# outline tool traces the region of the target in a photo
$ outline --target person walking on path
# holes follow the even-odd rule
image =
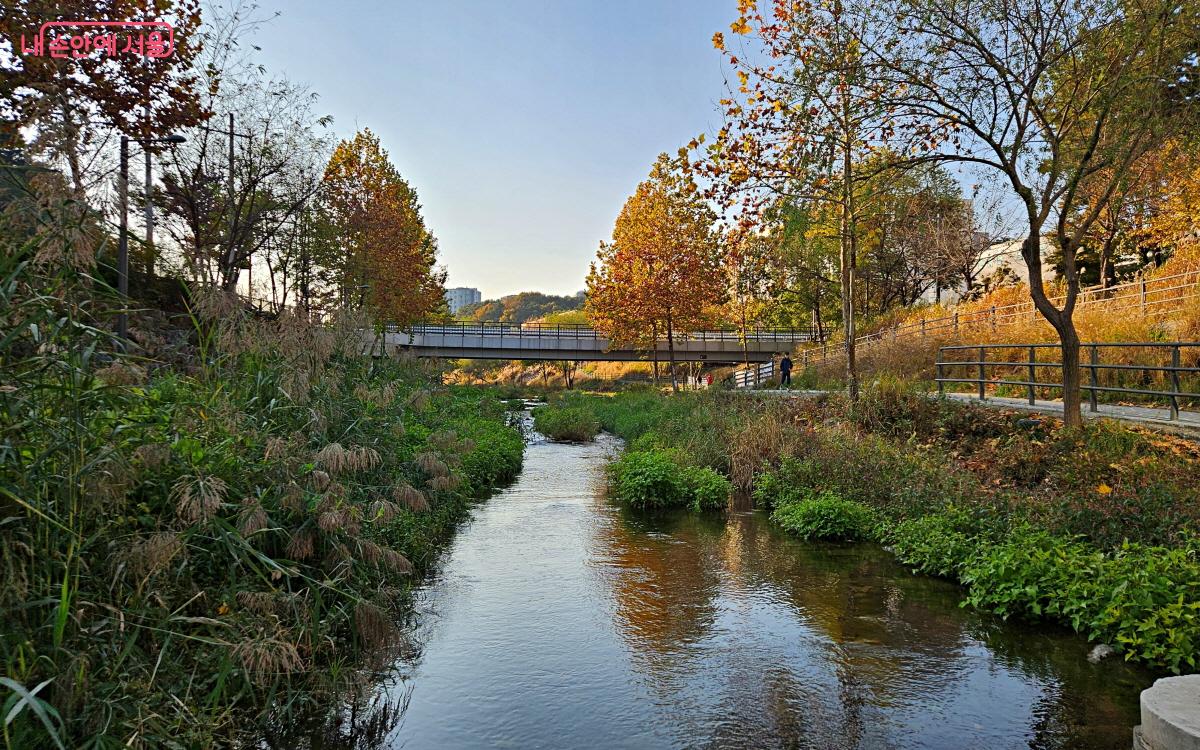
[[[788,355],[785,353],[780,363],[781,380],[780,378],[780,387],[790,389],[791,381],[791,372],[793,365],[792,361]]]

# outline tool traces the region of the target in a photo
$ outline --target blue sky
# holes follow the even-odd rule
[[[724,93],[721,59],[709,40],[736,16],[736,0],[585,0],[534,1],[429,0],[425,2],[322,2],[318,0],[263,0],[262,11],[282,13],[257,36],[265,66],[311,86],[321,97],[319,111],[333,115],[339,136],[366,126],[377,132],[403,176],[418,190],[428,224],[438,237],[449,286],[477,286],[486,298],[527,290],[564,294],[580,290],[599,241],[609,237],[617,211],[661,151],[674,151],[699,132],[713,130],[720,118],[715,103]]]

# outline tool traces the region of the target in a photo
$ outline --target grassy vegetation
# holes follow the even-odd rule
[[[634,507],[647,508],[687,507],[695,511],[723,509],[726,505],[731,492],[729,480],[710,468],[690,464],[678,452],[666,450],[633,450],[625,453],[610,465],[611,484],[615,498]]]
[[[191,337],[134,325],[135,353],[118,355],[98,281],[70,268],[34,262],[29,246],[6,247],[0,265],[0,661],[3,747],[204,747],[229,744],[258,725],[338,704],[361,676],[365,656],[395,645],[413,575],[429,563],[472,499],[516,475],[522,461],[522,437],[505,423],[503,403],[485,392],[431,387],[430,374],[414,364],[363,358],[341,348],[363,322],[349,319],[316,328],[299,319],[259,320],[224,296],[195,301]]]
[[[735,489],[749,491],[782,527],[808,538],[879,541],[917,572],[960,580],[970,603],[1005,617],[1048,618],[1115,647],[1127,657],[1177,672],[1195,670],[1200,649],[1200,487],[1196,482],[1200,448],[1186,441],[1106,423],[1093,423],[1069,432],[1053,421],[928,399],[895,383],[872,388],[854,405],[837,396],[822,400],[785,400],[716,393],[663,397],[646,391],[576,399],[590,407],[603,427],[629,440],[629,452],[613,467],[617,494],[645,507],[663,503],[654,494],[675,499],[672,467],[706,467],[728,477]]]
[[[871,508],[860,503],[846,500],[832,493],[807,490],[802,498],[778,506],[771,516],[773,522],[804,539],[847,541],[858,541],[869,540],[874,537],[876,520]]]
[[[599,422],[587,408],[575,406],[539,407],[533,411],[534,429],[553,440],[572,442],[592,442],[600,430]]]

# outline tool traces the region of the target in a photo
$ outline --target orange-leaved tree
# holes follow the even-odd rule
[[[675,364],[675,335],[705,326],[707,309],[722,302],[726,292],[720,236],[715,229],[716,216],[703,199],[691,177],[683,173],[680,160],[659,156],[648,179],[642,182],[626,202],[615,224],[611,243],[603,243],[588,276],[586,309],[595,327],[608,337],[612,345],[648,346],[656,353],[660,331],[666,333],[673,389],[679,390]]]
[[[405,326],[439,310],[444,304],[445,271],[436,267],[436,240],[424,224],[415,190],[402,178],[382,147],[379,138],[367,128],[348,140],[341,141],[334,150],[324,175],[324,197],[345,247],[340,283],[344,303],[368,305],[381,320]]]

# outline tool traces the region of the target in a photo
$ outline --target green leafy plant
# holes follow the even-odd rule
[[[639,508],[688,507],[696,511],[721,509],[726,507],[732,487],[727,479],[712,469],[686,464],[679,452],[669,451],[640,450],[626,452],[609,466],[609,471],[614,498],[624,503]]]
[[[847,541],[870,540],[875,536],[876,515],[870,508],[860,503],[847,500],[828,492],[808,493],[799,501],[780,506],[772,513],[772,520],[786,530],[805,539]]]
[[[901,521],[886,531],[886,539],[896,557],[916,572],[943,577],[955,577],[963,564],[970,559],[975,547],[974,537],[964,530],[962,520],[948,513],[940,513]]]
[[[573,442],[591,442],[601,430],[599,422],[587,408],[555,405],[537,408],[533,412],[535,430],[554,440]]]
[[[693,511],[712,510],[719,510],[727,507],[732,488],[731,482],[712,468],[691,466],[684,469],[681,477],[684,493],[689,499],[689,506]]]

